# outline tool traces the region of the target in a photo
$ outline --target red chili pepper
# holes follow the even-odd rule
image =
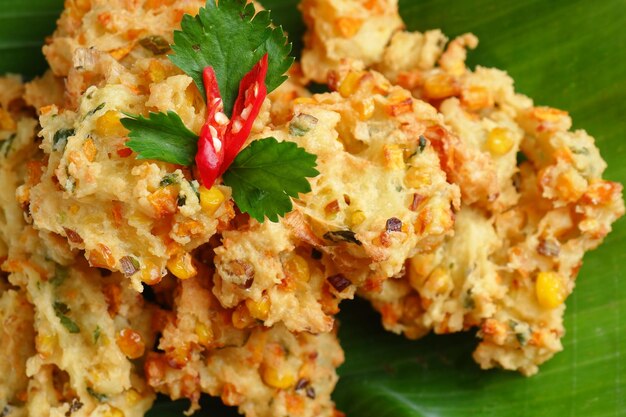
[[[226,133],[226,141],[224,162],[220,174],[223,174],[233,161],[245,143],[249,135],[255,120],[267,95],[267,89],[265,83],[266,76],[268,68],[268,54],[266,53],[256,65],[243,78],[240,83],[238,96],[233,107],[233,114],[231,122]]]
[[[240,83],[238,96],[233,107],[233,115],[230,121],[223,111],[223,104],[214,70],[210,66],[205,68],[203,74],[203,80],[207,96],[207,119],[201,131],[198,146],[198,152],[195,158],[203,185],[208,188],[212,186],[217,178],[224,173],[233,161],[247,140],[255,120],[267,95],[265,80],[268,68],[268,56],[266,53],[261,60],[244,76]]]
[[[122,158],[126,158],[130,156],[132,154],[132,150],[130,148],[124,147],[119,149],[116,152],[118,156]]]
[[[205,186],[210,188],[220,174],[220,169],[224,159],[224,137],[229,121],[223,110],[223,102],[220,93],[215,73],[212,67],[209,66],[204,69],[203,78],[207,99],[207,118],[205,123],[202,128],[198,143],[198,151],[195,158],[202,182]]]

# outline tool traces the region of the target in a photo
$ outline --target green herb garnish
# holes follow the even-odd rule
[[[67,268],[60,265],[56,265],[54,277],[49,281],[54,287],[58,287],[63,284],[63,283],[67,278],[69,274],[69,272]]]
[[[87,118],[92,116],[97,113],[104,108],[105,105],[106,107],[106,103],[99,103],[98,106],[88,111],[84,118],[82,119],[84,120]]]
[[[325,239],[335,243],[344,242],[353,243],[358,245],[362,245],[362,242],[357,239],[354,231],[348,230],[339,230],[335,231],[331,231],[324,234],[323,237]]]
[[[142,47],[150,51],[156,55],[161,55],[169,52],[171,48],[168,42],[162,37],[157,35],[152,35],[154,36],[150,36],[140,39],[139,43]]]
[[[53,151],[60,151],[64,150],[68,140],[68,138],[75,135],[75,129],[60,129],[54,134],[52,147]]]
[[[96,392],[93,388],[89,387],[86,388],[86,389],[89,395],[90,395],[100,402],[104,402],[108,399],[107,395]]]
[[[192,165],[196,153],[198,136],[186,127],[179,116],[173,110],[166,113],[150,113],[149,117],[126,115],[129,117],[121,119],[122,125],[130,131],[129,136],[130,140],[125,144],[138,154],[137,159],[153,159],[186,166]]]
[[[427,145],[427,139],[422,135],[420,135],[419,138],[418,144],[420,153],[424,151],[424,150]]]
[[[71,311],[69,307],[64,303],[55,301],[53,307],[55,314],[60,320],[61,323],[70,333],[75,334],[80,332],[80,329],[78,325],[66,315]]]
[[[292,119],[289,126],[289,131],[291,135],[300,137],[303,136],[317,125],[318,119],[313,116],[306,114],[299,114]]]
[[[85,116],[85,118],[89,117],[93,115],[98,112],[104,108],[106,103],[101,103],[95,108],[89,111]]]
[[[179,180],[179,178],[177,174],[173,173],[169,173],[164,176],[160,182],[160,187],[165,187],[174,184],[178,184]]]
[[[239,153],[230,167],[223,176],[224,183],[233,189],[233,199],[241,211],[249,214],[261,223],[265,217],[274,222],[278,221],[278,217],[292,210],[292,203],[290,197],[297,198],[299,193],[305,193],[311,191],[311,187],[307,177],[314,177],[320,173],[315,169],[317,156],[308,153],[302,148],[291,142],[279,142],[274,138],[266,138],[253,142]]]
[[[280,27],[273,27],[268,10],[255,14],[254,6],[242,0],[221,0],[218,7],[215,0],[207,0],[205,8],[201,8],[197,16],[184,15],[181,25],[181,30],[174,33],[173,54],[169,56],[170,60],[193,79],[201,93],[205,96],[203,73],[206,67],[211,67],[214,71],[226,114],[231,116],[234,103],[239,93],[240,84],[245,75],[267,54],[268,66],[265,81],[268,92],[273,90],[287,79],[286,72],[295,60],[289,56],[291,45]],[[320,174],[315,168],[316,156],[308,153],[294,143],[280,142],[273,138],[255,141],[241,152],[222,176],[224,183],[233,189],[233,198],[239,209],[261,222],[267,217],[273,222],[293,208],[291,198],[312,190],[307,178]],[[125,145],[137,153],[137,159],[152,159],[187,166],[194,164],[198,147],[198,136],[189,130],[176,113],[150,113],[148,117],[128,115],[120,121],[129,132],[129,140]],[[317,121],[313,116],[302,115],[293,127],[296,135],[302,135],[314,127]],[[161,187],[174,183],[174,177],[166,176],[161,182]],[[147,37],[142,46],[151,49],[156,40]],[[187,199],[183,196],[178,198],[178,205],[184,205]],[[159,40],[159,44],[165,48],[164,42]]]
[[[94,329],[93,334],[93,338],[94,344],[97,344],[100,338],[101,334],[101,329],[98,324],[98,326]]]
[[[181,25],[182,30],[174,32],[173,55],[169,56],[171,61],[192,78],[204,97],[205,91],[202,75],[204,68],[211,65],[215,71],[226,114],[230,117],[239,89],[239,82],[267,52],[269,57],[269,65],[266,81],[268,93],[272,91],[286,80],[285,73],[295,60],[289,56],[291,46],[281,27],[271,28],[270,12],[262,11],[256,14],[254,6],[238,0],[221,0],[218,7],[215,0],[207,0],[205,8],[201,8],[197,16],[184,15]]]
[[[472,295],[472,289],[469,289],[466,293],[463,298],[463,307],[468,310],[473,310],[476,306],[475,300],[474,299]]]
[[[11,149],[13,143],[16,138],[16,134],[11,134],[9,137],[0,144],[0,152],[2,152],[3,153],[6,158]]]

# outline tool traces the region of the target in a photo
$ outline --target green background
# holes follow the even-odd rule
[[[340,338],[346,352],[346,362],[340,369],[341,379],[334,396],[339,408],[350,417],[555,416],[626,416],[626,274],[621,266],[626,262],[626,222],[622,218],[601,248],[587,255],[574,294],[567,300],[565,350],[542,367],[539,374],[531,378],[501,371],[480,371],[470,357],[476,343],[473,334],[432,337],[413,342],[384,332],[375,313],[363,301],[345,302],[340,316],[341,324]],[[410,30],[443,29],[450,37],[469,31],[480,37],[479,49],[470,53],[470,65],[494,66],[508,71],[516,81],[517,90],[534,98],[536,103],[562,108],[572,113],[575,128],[584,128],[594,136],[609,166],[606,177],[626,183],[626,0],[527,0],[513,1],[491,0],[400,0],[402,16]],[[29,75],[39,74],[45,68],[40,48],[43,38],[51,33],[62,4],[62,0],[0,0],[0,72],[12,71]],[[303,29],[295,0],[267,0],[262,3],[273,10],[275,20],[286,27],[298,50]],[[150,416],[179,416],[184,403],[158,402]],[[235,416],[234,410],[220,406],[216,400],[204,399],[206,406],[200,415]]]

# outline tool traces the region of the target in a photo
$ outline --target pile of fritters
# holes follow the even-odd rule
[[[201,130],[206,106],[192,79],[175,67],[165,54],[184,13],[196,14],[203,0],[68,1],[57,29],[44,48],[51,70],[42,77],[25,84],[16,76],[0,78],[0,256],[3,260],[0,281],[0,357],[0,409],[3,416],[142,416],[151,406],[156,393],[189,400],[194,411],[202,392],[217,396],[247,416],[340,416],[330,397],[344,356],[336,337],[339,302],[359,294],[372,302],[387,329],[415,339],[431,332],[448,333],[476,328],[481,339],[473,356],[483,369],[497,366],[530,374],[562,347],[564,299],[572,292],[584,252],[598,246],[624,211],[621,185],[601,179],[605,165],[592,138],[583,131],[570,131],[571,120],[565,111],[535,106],[530,98],[515,93],[512,80],[502,70],[465,67],[466,49],[478,45],[471,33],[448,42],[440,31],[406,33],[394,0],[349,1],[305,0],[300,5],[308,28],[301,63],[292,67],[290,80],[267,98],[249,141],[268,136],[295,143],[317,156],[320,175],[311,180],[312,191],[294,200],[294,210],[276,223],[260,223],[237,210],[225,185],[213,186],[211,203],[204,200],[192,169],[156,161],[139,160],[125,145],[128,133],[119,122],[122,115],[174,110],[193,132]],[[310,80],[327,84],[332,92],[312,95],[305,87]]]

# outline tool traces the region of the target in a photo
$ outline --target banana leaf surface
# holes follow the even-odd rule
[[[429,336],[416,342],[383,332],[377,315],[362,301],[344,302],[339,336],[346,353],[346,362],[339,370],[341,378],[333,397],[348,417],[575,416],[594,417],[626,416],[626,220],[621,219],[600,249],[588,254],[579,275],[575,292],[567,299],[565,349],[543,366],[538,375],[530,378],[502,371],[481,371],[470,357],[476,342],[474,333],[446,336]],[[516,81],[517,90],[534,98],[536,103],[565,109],[573,116],[575,128],[584,128],[595,137],[608,166],[606,177],[626,184],[626,2],[622,0],[522,0],[505,2],[497,0],[400,0],[401,13],[409,30],[441,29],[451,37],[467,32],[474,32],[481,40],[479,48],[470,53],[469,64],[495,67],[506,70]],[[40,49],[44,38],[52,33],[56,19],[62,7],[62,0],[0,0],[0,73],[11,72],[34,76],[46,68]],[[296,0],[267,0],[261,2],[273,11],[274,19],[285,27],[294,43],[295,54],[300,50],[303,27]],[[149,416],[180,416],[188,404],[159,399]],[[198,415],[236,416],[235,410],[221,406],[217,400],[205,398],[203,410]]]

